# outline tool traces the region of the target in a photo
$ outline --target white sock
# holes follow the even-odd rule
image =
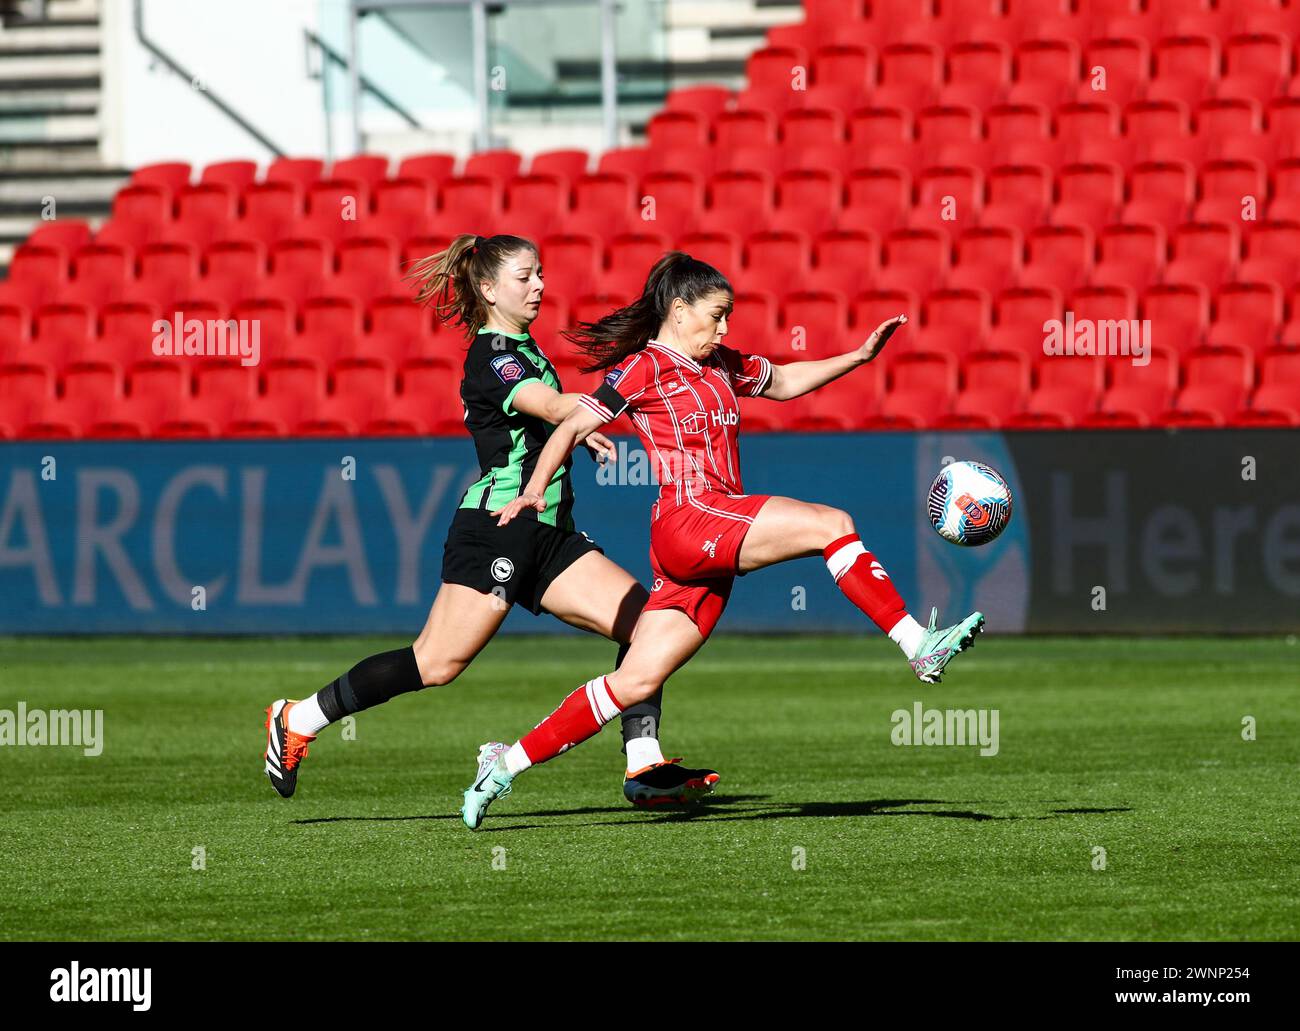
[[[289,711],[288,718],[288,729],[293,733],[309,736],[313,736],[330,723],[323,713],[315,694],[309,698],[293,704]]]
[[[660,745],[656,738],[640,737],[626,742],[627,773],[631,773],[657,763],[665,762]]]
[[[531,766],[532,762],[523,748],[520,742],[515,742],[505,754],[504,763],[507,770],[513,777]]]
[[[925,629],[908,613],[902,617],[888,633],[889,638],[898,644],[907,658],[914,658],[919,648]]]

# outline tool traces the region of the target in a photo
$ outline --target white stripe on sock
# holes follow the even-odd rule
[[[848,571],[859,557],[867,552],[860,540],[854,540],[843,545],[829,556],[826,560],[827,568],[836,582]]]
[[[602,676],[586,684],[589,699],[592,703],[592,712],[598,724],[602,726],[610,721],[622,711],[613,698],[612,693],[609,689],[606,677]]]

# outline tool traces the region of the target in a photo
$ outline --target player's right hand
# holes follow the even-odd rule
[[[537,494],[525,493],[510,502],[502,508],[490,513],[499,517],[498,526],[505,526],[515,518],[526,508],[532,508],[540,513],[546,511],[547,505],[545,498]]]
[[[899,326],[906,324],[908,320],[904,313],[891,318],[880,324],[859,350],[864,362],[869,362],[880,352],[889,338]]]

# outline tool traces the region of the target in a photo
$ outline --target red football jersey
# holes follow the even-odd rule
[[[665,505],[686,504],[686,493],[718,492],[733,495],[743,494],[738,446],[739,416],[738,396],[759,396],[771,382],[772,368],[768,359],[720,346],[701,364],[653,340],[646,347],[615,366],[598,389],[580,400],[605,423],[626,411],[648,452],[653,456],[654,470],[661,485],[660,502]]]

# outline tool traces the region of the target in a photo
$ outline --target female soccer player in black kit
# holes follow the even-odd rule
[[[494,636],[515,602],[620,643],[620,660],[648,595],[644,588],[573,525],[571,460],[555,473],[546,487],[549,508],[501,527],[492,513],[520,495],[551,432],[577,405],[580,394],[564,394],[555,369],[528,332],[541,307],[544,286],[538,249],[531,241],[511,235],[461,235],[446,250],[417,262],[409,275],[420,283],[417,303],[433,303],[438,319],[462,330],[468,341],[461,391],[466,425],[474,440],[483,475],[463,495],[445,543],[442,582],[422,631],[412,646],[368,657],[305,701],[278,699],[267,708],[265,771],[276,791],[291,797],[310,742],[327,725],[408,692],[451,683]],[[686,801],[710,791],[719,778],[713,770],[689,769],[664,759],[658,744],[662,694],[624,712],[625,796],[639,806]],[[613,444],[599,433],[586,440],[599,457],[613,456]]]

